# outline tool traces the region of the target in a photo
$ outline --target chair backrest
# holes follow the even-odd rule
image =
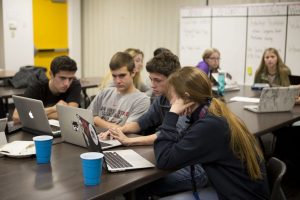
[[[300,76],[293,75],[289,75],[289,80],[291,85],[299,85],[300,83]]]
[[[284,175],[286,171],[286,167],[285,163],[278,159],[274,157],[272,157],[268,160],[267,167],[267,174],[270,188],[271,192],[271,200],[286,200],[286,198],[281,186],[281,182]]]

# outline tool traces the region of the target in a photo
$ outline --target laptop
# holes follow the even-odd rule
[[[12,97],[16,108],[18,112],[22,125],[22,129],[36,135],[51,135],[54,137],[60,137],[60,131],[59,124],[57,120],[48,120],[44,108],[42,101],[25,97],[13,95]]]
[[[300,88],[299,86],[290,86],[288,87],[279,87],[263,88],[262,92],[261,93],[259,103],[255,105],[248,105],[244,106],[244,108],[250,111],[258,113],[271,112],[280,112],[291,111],[294,106],[296,98],[297,97],[299,96]]]
[[[293,75],[289,75],[289,80],[291,85],[300,85],[300,76]]]
[[[7,139],[5,133],[6,126],[7,122],[7,118],[1,118],[0,121],[0,147],[7,143]]]
[[[104,154],[104,159],[103,166],[110,172],[114,172],[132,170],[137,169],[150,168],[155,167],[153,164],[134,151],[130,149],[125,150],[105,151],[103,151],[101,144],[98,139],[94,125],[90,123],[82,117],[78,115],[77,114],[79,127],[80,131],[84,134],[84,139],[86,143],[89,150],[90,151],[96,152],[100,152]]]
[[[60,127],[61,129],[61,134],[63,141],[80,146],[85,147],[86,149],[87,146],[85,141],[84,140],[84,135],[79,130],[78,119],[77,115],[80,115],[90,123],[93,124],[93,115],[91,110],[61,105],[57,105],[56,107],[57,109]],[[110,140],[101,140],[101,145],[103,149],[107,149],[118,146],[122,145],[118,140],[112,139]],[[97,127],[97,133],[103,132],[107,130],[108,129],[102,129]]]

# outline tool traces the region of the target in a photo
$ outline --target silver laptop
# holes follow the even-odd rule
[[[150,162],[134,151],[130,149],[124,150],[107,151],[103,151],[101,144],[98,139],[94,125],[90,123],[82,117],[78,115],[78,122],[80,131],[85,135],[85,140],[89,151],[93,151],[100,152],[104,154],[104,159],[103,166],[110,172],[114,172],[130,170],[137,169],[150,168],[155,166]]]
[[[279,87],[263,88],[260,98],[259,103],[255,105],[248,105],[244,106],[244,108],[250,111],[258,113],[271,112],[280,112],[291,111],[294,106],[296,98],[297,97],[299,96],[300,88],[299,86],[291,86],[287,87]]]
[[[84,109],[73,107],[61,105],[57,105],[56,107],[57,109],[60,127],[61,129],[61,133],[63,141],[80,146],[85,147],[87,147],[86,143],[84,140],[84,135],[79,130],[78,119],[77,115],[80,115],[90,123],[93,124],[93,115],[91,110]],[[106,149],[122,145],[118,140],[113,139],[111,140],[101,140],[101,145],[103,149]],[[106,129],[97,128],[97,133],[99,133],[108,130]]]
[[[59,125],[57,120],[48,120],[44,108],[42,101],[34,99],[19,96],[13,95],[12,97],[16,108],[18,112],[22,125],[22,129],[37,135],[41,135],[45,134],[54,136],[55,137],[59,137],[60,135],[60,130]]]
[[[5,130],[7,123],[7,118],[3,118],[1,119],[0,120],[0,147],[7,143],[7,139],[5,134]]]

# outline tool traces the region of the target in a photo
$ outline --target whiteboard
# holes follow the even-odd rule
[[[221,68],[232,74],[234,79],[241,83],[250,85],[253,84],[255,72],[261,61],[263,52],[266,48],[273,47],[277,49],[282,59],[290,68],[293,74],[300,75],[300,70],[299,66],[300,60],[300,3],[273,3],[271,4],[263,4],[232,6],[205,7],[199,8],[184,8],[180,18],[180,42],[179,46],[180,60],[183,65],[190,65],[194,66],[201,60],[201,56],[206,48],[214,47],[220,50],[221,54],[221,59],[220,64]]]
[[[286,57],[286,64],[291,70],[292,74],[296,75],[300,75],[300,66],[299,68],[300,62],[300,12],[300,5],[290,5],[289,8],[288,26],[287,31],[287,36]]]
[[[287,11],[287,5],[279,6],[271,6],[255,6],[249,8],[248,29],[247,35],[246,66],[247,72],[251,69],[252,73],[248,73],[246,73],[245,80],[245,84],[249,85],[253,84],[254,80],[255,73],[262,59],[263,52],[267,48],[272,47],[277,49],[282,59],[284,60],[285,52],[286,31]]]
[[[266,48],[272,47],[277,49],[282,59],[284,59],[285,51],[286,29],[286,15],[281,17],[249,17],[248,22],[247,50],[246,61],[246,68],[252,68],[252,74],[246,73],[246,77],[245,82],[247,84],[253,84],[254,80],[255,71],[256,71],[261,61],[263,53]]]
[[[180,32],[180,43],[179,41],[180,49],[180,54],[179,58],[182,66],[196,66],[201,59],[202,59],[202,55],[203,51],[211,45],[211,24],[210,9],[186,9],[181,11]]]
[[[212,46],[218,49],[221,53],[220,68],[225,71],[229,73],[233,76],[233,80],[237,81],[240,85],[244,83],[245,64],[246,46],[246,23],[247,7],[234,7],[232,8],[217,8],[213,9],[212,30]],[[224,24],[226,25],[224,28]]]

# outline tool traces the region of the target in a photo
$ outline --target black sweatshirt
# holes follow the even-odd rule
[[[199,114],[202,107],[198,107],[191,116],[190,127],[185,130],[181,136],[177,133],[176,124],[179,116],[174,113],[168,112],[165,117],[162,125],[160,128],[161,134],[159,134],[154,144],[154,150],[156,158],[157,167],[163,169],[181,168],[187,166],[199,163],[201,164],[206,172],[213,187],[214,187],[218,194],[219,199],[226,199],[230,200],[239,199],[247,200],[264,199],[269,199],[269,193],[264,162],[260,165],[264,176],[264,180],[251,180],[244,165],[234,154],[230,147],[230,131],[228,123],[224,118],[215,116],[208,113],[203,119],[199,119]]]

